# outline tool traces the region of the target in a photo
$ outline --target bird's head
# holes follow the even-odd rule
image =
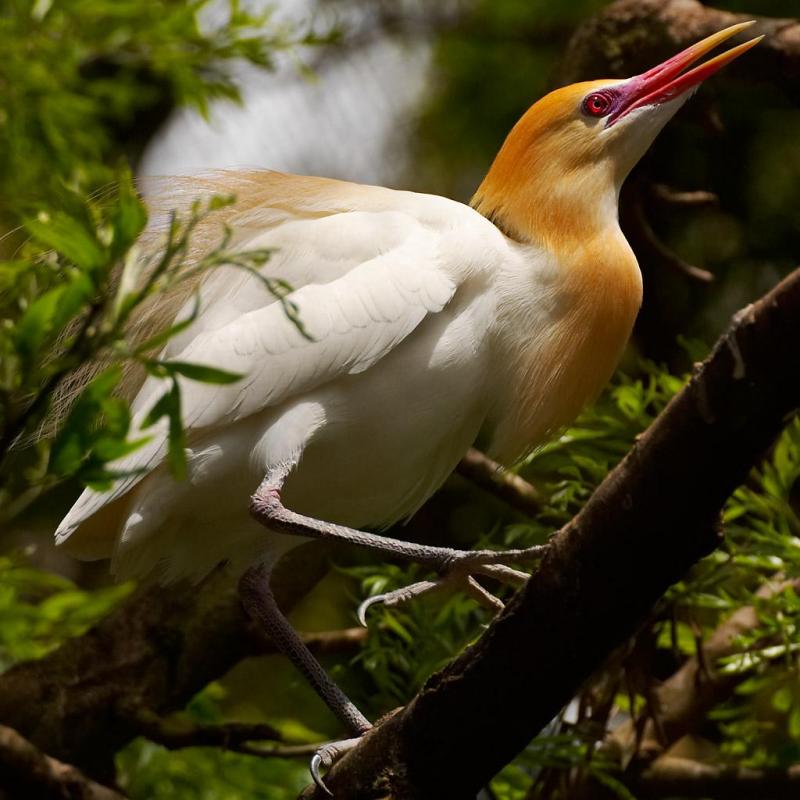
[[[644,73],[625,80],[603,80],[578,83],[555,90],[534,104],[513,128],[473,200],[473,206],[513,238],[553,246],[567,247],[617,222],[617,200],[622,182],[667,122],[703,81],[758,43],[762,37],[753,38],[691,69],[687,69],[705,54],[753,23],[744,22],[719,31]]]

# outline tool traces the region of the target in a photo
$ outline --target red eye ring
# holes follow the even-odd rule
[[[610,111],[612,103],[611,97],[607,93],[596,92],[588,95],[584,100],[582,106],[584,113],[596,117],[600,117],[605,115]]]

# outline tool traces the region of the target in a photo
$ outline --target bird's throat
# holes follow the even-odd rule
[[[554,253],[570,254],[618,224],[618,188],[610,165],[592,165],[564,175],[556,169],[541,165],[533,175],[528,170],[510,169],[499,156],[472,199],[473,207],[490,220],[508,237],[516,241],[536,245]]]

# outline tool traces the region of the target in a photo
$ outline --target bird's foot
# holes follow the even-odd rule
[[[420,581],[389,592],[372,596],[363,601],[358,609],[358,620],[366,627],[366,613],[370,606],[380,603],[389,606],[396,606],[435,590],[446,588],[455,588],[463,591],[489,610],[497,613],[504,608],[503,602],[479,583],[475,576],[480,575],[517,588],[525,583],[529,577],[527,573],[509,566],[509,562],[516,563],[534,562],[541,558],[548,546],[544,545],[518,550],[507,550],[503,551],[481,550],[471,551],[451,550],[435,565],[441,576],[437,579]]]
[[[327,770],[347,752],[352,749],[361,741],[360,736],[348,739],[342,740],[327,743],[319,748],[311,759],[310,766],[310,772],[315,785],[323,792],[332,797],[333,795],[324,782],[321,769]]]

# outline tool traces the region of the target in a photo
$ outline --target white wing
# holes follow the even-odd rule
[[[169,354],[175,360],[212,366],[244,375],[242,381],[222,386],[181,380],[184,424],[188,432],[233,422],[310,390],[341,375],[365,371],[411,333],[428,313],[441,311],[457,289],[453,278],[440,268],[411,261],[412,245],[358,265],[344,276],[328,284],[311,284],[292,293],[288,299],[295,304],[305,334],[292,322],[278,302],[251,311],[218,328],[197,335],[184,350]],[[122,470],[152,468],[163,459],[167,447],[163,431],[154,441],[114,467]],[[139,423],[168,385],[163,380],[149,379],[134,402],[135,424]]]
[[[252,276],[219,272],[212,277],[203,296],[204,315],[165,354],[171,359],[218,367],[246,376],[230,386],[211,385],[181,379],[183,420],[190,440],[193,432],[230,423],[309,391],[342,375],[367,370],[410,334],[427,315],[442,310],[474,267],[469,258],[455,258],[465,242],[452,218],[478,216],[468,208],[442,199],[374,188],[375,197],[350,210],[289,215],[282,208],[282,217],[267,233],[250,240],[249,245],[278,244],[279,256],[264,267],[267,274],[290,274],[302,286],[288,297],[296,306],[306,337]],[[163,461],[168,447],[165,421],[143,432],[154,436],[146,445],[113,465],[115,469],[141,471],[137,476],[123,479],[108,493],[85,492],[58,528],[57,541],[63,541],[82,521],[125,492]],[[134,432],[168,384],[151,377],[134,400]],[[418,212],[432,211],[433,220]],[[447,224],[441,225],[442,211]]]

